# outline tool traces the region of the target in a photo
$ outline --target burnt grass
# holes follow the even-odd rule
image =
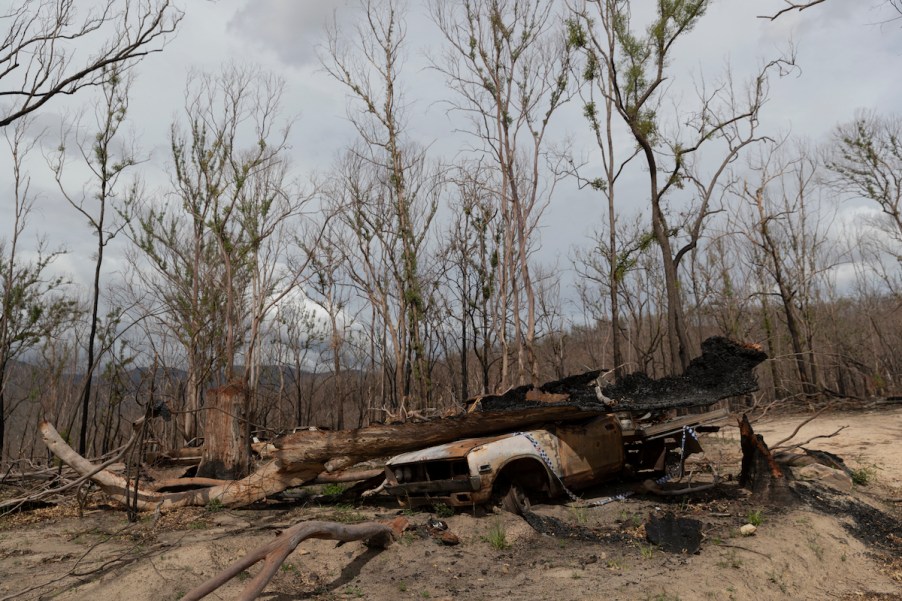
[[[842,516],[851,518],[851,522],[843,521],[843,528],[857,539],[872,548],[887,552],[896,557],[902,556],[902,520],[848,495],[838,494],[826,488],[809,483],[797,481],[793,483],[793,489],[802,501],[816,511],[833,516]]]
[[[892,557],[902,557],[902,520],[888,512],[883,511],[848,494],[840,493],[813,483],[793,481],[791,487],[796,501],[780,507],[772,506],[767,507],[769,513],[782,513],[801,503],[822,514],[840,518],[844,529],[874,552]],[[681,506],[688,499],[696,509],[740,516],[750,506],[748,497],[735,484],[724,484],[717,487],[682,497],[648,497],[640,494],[633,499],[643,504],[652,503],[667,512],[657,518],[650,512],[645,522],[646,528],[662,518],[667,520],[664,537],[682,539],[670,546],[666,540],[649,540],[664,550],[678,552],[684,547],[684,527]],[[635,544],[635,532],[630,530],[636,524],[614,523],[607,527],[591,528],[552,516],[526,511],[521,516],[535,531],[559,539],[577,540],[590,543]],[[706,530],[712,533],[722,529],[725,524],[720,520],[692,521],[692,531]]]

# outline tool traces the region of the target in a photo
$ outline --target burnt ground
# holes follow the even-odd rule
[[[732,429],[703,441],[707,452],[692,464],[696,482],[707,479],[706,466],[715,462],[723,476],[735,476],[715,488],[686,497],[636,496],[599,507],[569,506],[563,502],[536,506],[528,521],[508,513],[465,512],[450,516],[404,511],[389,499],[361,506],[305,503],[253,509],[189,508],[129,524],[123,511],[103,507],[101,497],[94,497],[79,519],[76,503],[0,518],[0,599],[174,600],[253,548],[271,540],[278,529],[309,518],[349,522],[406,515],[414,527],[386,551],[372,550],[357,542],[338,546],[334,541],[312,540],[302,543],[260,598],[266,600],[423,599],[456,600],[511,599],[566,600],[823,599],[902,600],[902,551],[900,547],[902,483],[897,444],[902,432],[902,408],[884,411],[827,415],[802,431],[802,438],[848,424],[842,435],[807,445],[840,454],[851,468],[867,475],[868,483],[845,494],[810,483],[794,483],[798,498],[786,508],[760,506],[734,483],[739,469],[739,448]],[[699,552],[668,552],[648,540],[649,525],[672,519],[682,525],[698,524]],[[778,440],[802,418],[785,415],[757,427],[768,440]],[[253,568],[210,599],[232,599],[257,568]],[[617,483],[583,493],[588,500],[623,492],[630,485]],[[759,525],[754,536],[741,536],[739,528],[752,520]]]

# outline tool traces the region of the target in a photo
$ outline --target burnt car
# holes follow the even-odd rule
[[[609,414],[583,421],[558,423],[530,430],[462,440],[395,456],[387,462],[385,470],[385,491],[394,495],[405,505],[445,504],[455,508],[500,502],[505,509],[519,513],[535,499],[555,497],[623,476],[678,468],[686,457],[702,450],[694,433],[719,429],[712,423],[726,416],[726,411],[715,411],[652,424],[636,422],[629,416]]]

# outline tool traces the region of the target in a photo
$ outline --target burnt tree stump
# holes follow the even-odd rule
[[[742,453],[741,471],[739,478],[739,485],[750,490],[756,501],[768,504],[785,505],[792,501],[791,489],[788,484],[786,475],[777,463],[761,435],[754,431],[745,413],[739,421],[740,440]]]
[[[204,409],[204,442],[202,448],[202,458],[197,471],[197,477],[224,480],[234,480],[242,478],[249,473],[250,461],[250,437],[249,424],[246,414],[248,405],[246,388],[242,382],[233,382],[225,386],[209,391]]]

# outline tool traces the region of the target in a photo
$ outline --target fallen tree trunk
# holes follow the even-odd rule
[[[274,456],[283,469],[292,470],[295,466],[310,462],[323,463],[329,472],[344,468],[367,459],[387,456],[466,438],[476,437],[528,428],[543,423],[565,420],[576,420],[604,414],[608,410],[597,401],[593,407],[563,402],[516,410],[471,413],[428,421],[373,425],[354,430],[326,431],[321,430],[303,431],[288,435],[275,441],[276,450]]]
[[[310,538],[329,539],[345,542],[364,540],[370,545],[385,548],[404,531],[407,525],[406,518],[397,518],[391,522],[369,522],[353,525],[349,525],[332,522],[312,521],[297,524],[283,531],[278,538],[252,551],[245,556],[182,597],[180,601],[196,601],[208,595],[248,568],[260,561],[265,561],[261,571],[247,583],[238,601],[253,601],[263,590],[277,572],[280,566],[302,541]]]
[[[295,464],[293,471],[282,471],[275,462],[267,462],[245,479],[225,482],[216,486],[196,490],[170,493],[159,493],[142,489],[137,490],[137,509],[142,511],[163,510],[192,505],[204,505],[216,498],[224,505],[247,505],[294,486],[299,486],[317,477],[325,469],[322,464]],[[45,443],[54,455],[82,476],[90,477],[111,499],[124,505],[130,497],[134,503],[134,492],[129,490],[129,482],[121,476],[100,468],[76,453],[60,436],[49,422],[43,421],[39,427]]]
[[[642,411],[708,405],[726,397],[750,393],[758,388],[753,368],[767,356],[756,348],[718,337],[708,339],[702,344],[703,354],[695,359],[683,375],[653,380],[643,374],[627,376],[623,381],[602,387],[599,381],[600,371],[593,371],[548,383],[538,388],[528,385],[513,389],[501,395],[485,396],[471,400],[467,414],[429,421],[370,426],[353,431],[300,431],[275,441],[277,460],[287,469],[299,462],[322,461],[330,471],[370,458],[390,455],[462,439],[526,429],[546,422],[576,420],[617,410]]]

